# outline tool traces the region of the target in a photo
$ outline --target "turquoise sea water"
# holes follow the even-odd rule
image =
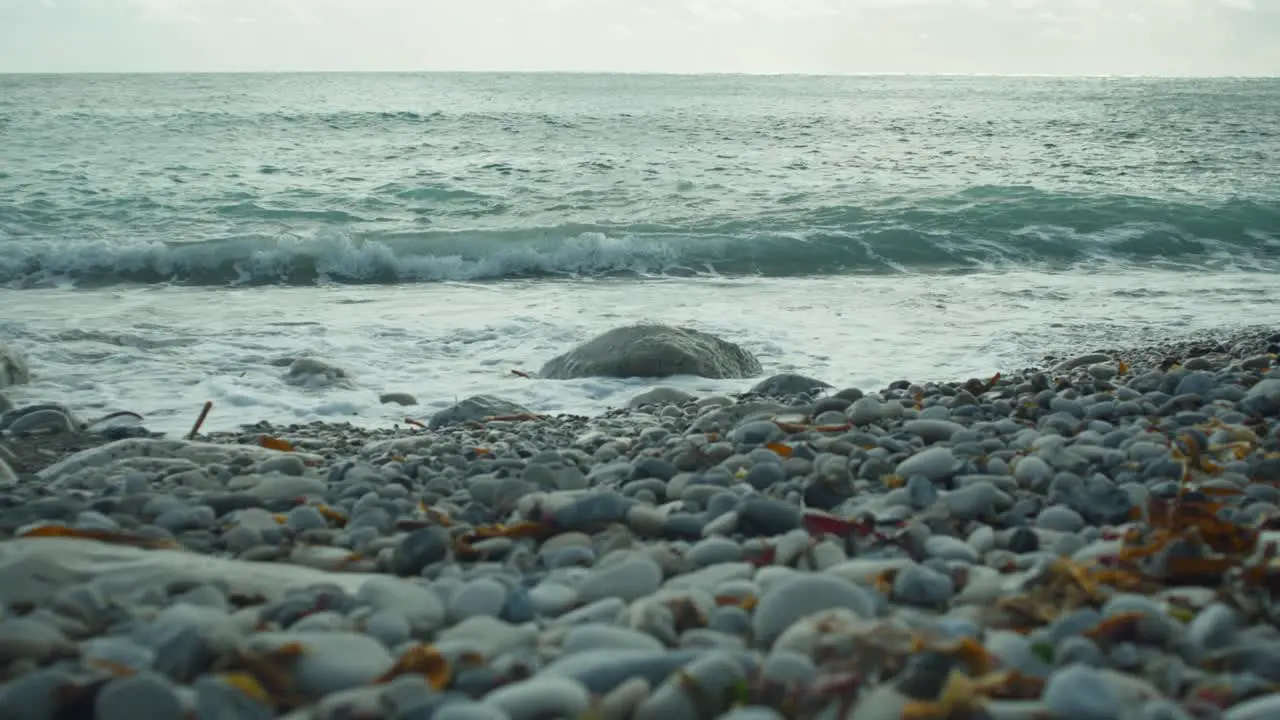
[[[384,388],[416,391],[430,408],[472,391],[494,391],[553,409],[586,410],[618,402],[636,383],[511,383],[507,366],[534,369],[549,356],[606,327],[642,317],[688,323],[725,333],[759,351],[770,369],[799,369],[839,383],[891,381],[903,371],[973,373],[1033,357],[1042,349],[1203,326],[1275,321],[1280,249],[1280,80],[524,75],[308,75],[0,76],[0,336],[25,347],[39,376],[26,395],[86,406],[130,406],[183,419],[208,396],[243,407],[248,419],[383,417],[371,398]],[[270,358],[305,351],[356,366],[357,386],[343,390],[282,387]]]

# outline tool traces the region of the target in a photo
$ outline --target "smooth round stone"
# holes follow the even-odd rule
[[[979,639],[983,632],[982,628],[970,619],[962,617],[944,617],[938,618],[935,628],[949,638],[964,638]]]
[[[1167,699],[1153,699],[1143,704],[1139,711],[1141,720],[1193,720],[1192,716],[1172,701]]]
[[[1055,716],[1075,720],[1115,720],[1119,715],[1121,708],[1121,699],[1114,687],[1100,671],[1088,666],[1076,664],[1066,667],[1051,675],[1042,696],[1042,700]]]
[[[740,651],[746,649],[746,643],[744,639],[735,635],[705,628],[694,628],[681,633],[677,646],[683,649],[702,649],[706,650],[717,649]]]
[[[767,655],[761,667],[761,676],[770,682],[785,685],[806,682],[819,672],[814,662],[808,655],[793,650],[777,649]]]
[[[536,614],[550,616],[558,616],[576,605],[578,600],[578,591],[565,584],[547,580],[540,583],[529,590],[527,598]]]
[[[135,471],[126,474],[121,488],[124,495],[129,496],[138,496],[150,492],[151,488],[151,482],[150,478]]]
[[[391,568],[397,575],[408,576],[417,575],[427,566],[444,560],[448,555],[452,546],[452,539],[445,527],[433,526],[413,531],[407,535],[395,549],[391,559]]]
[[[60,629],[51,624],[29,617],[11,617],[0,622],[0,663],[6,664],[17,660],[28,659],[37,662],[43,662],[57,655],[71,651],[75,647]]]
[[[752,468],[760,464],[771,464],[776,465],[781,464],[783,458],[772,449],[765,447],[757,447],[749,450],[746,456],[748,463],[748,469]]]
[[[1087,544],[1085,539],[1075,534],[1065,534],[1060,536],[1053,542],[1052,551],[1057,556],[1066,558],[1071,557],[1080,550]]]
[[[1084,636],[1077,635],[1066,638],[1056,645],[1053,659],[1056,665],[1063,667],[1077,664],[1095,667],[1101,667],[1105,665],[1105,658],[1103,653],[1094,641]]]
[[[500,709],[513,720],[535,720],[552,717],[563,718],[579,718],[585,714],[590,705],[590,694],[583,684],[571,678],[536,676],[529,679],[503,686],[487,694],[483,700],[483,704]]]
[[[191,512],[186,508],[175,508],[162,513],[155,518],[152,524],[171,533],[179,533],[193,526],[190,522]]]
[[[161,676],[149,672],[133,676],[113,679],[100,690],[94,700],[95,720],[134,720],[140,718],[151,720],[182,720],[185,716],[182,704],[173,685]]]
[[[866,425],[876,422],[884,415],[883,405],[877,397],[866,396],[858,398],[846,411],[846,417],[855,425]]]
[[[1048,530],[1065,533],[1075,533],[1084,527],[1085,523],[1079,513],[1064,505],[1053,505],[1042,510],[1036,519],[1036,526]]]
[[[354,598],[375,609],[392,609],[401,612],[411,624],[415,635],[419,636],[433,632],[444,624],[446,614],[444,605],[436,593],[423,586],[389,577],[373,577],[363,583]]]
[[[959,468],[959,462],[953,451],[946,447],[932,447],[905,459],[898,464],[895,474],[902,477],[909,477],[915,475],[921,475],[934,482],[944,479],[953,474]]]
[[[376,611],[365,620],[364,627],[366,633],[382,642],[387,648],[393,648],[409,640],[412,633],[412,628],[407,618],[397,610],[384,609]]]
[[[1136,624],[1135,631],[1139,637],[1150,642],[1163,642],[1176,632],[1176,624],[1164,611],[1160,603],[1150,597],[1129,593],[1122,593],[1113,596],[1099,609],[1103,617],[1107,618],[1136,613],[1144,615]]]
[[[970,564],[975,564],[980,560],[977,551],[961,539],[945,535],[932,535],[925,540],[924,547],[925,553],[934,558],[960,561]]]
[[[922,475],[913,475],[907,479],[905,488],[910,504],[917,509],[924,509],[934,504],[940,495],[936,485],[928,478]]]
[[[1018,527],[1008,534],[1006,541],[1006,547],[1009,551],[1020,554],[1031,553],[1036,552],[1040,547],[1040,536],[1032,529],[1025,527]]]
[[[936,607],[945,604],[950,598],[953,592],[953,582],[949,576],[923,565],[911,564],[899,571],[894,579],[891,596],[896,600],[907,604],[925,607]]]
[[[951,416],[951,410],[946,406],[939,404],[929,405],[920,410],[917,417],[918,419],[932,421],[942,421],[949,420]],[[962,425],[956,432],[966,430]]]
[[[266,501],[275,500],[290,500],[298,497],[323,496],[327,488],[327,483],[324,479],[292,476],[278,474],[254,476],[259,481],[251,487],[241,486],[237,488],[233,485],[239,478],[232,481],[233,484],[228,486],[229,489],[244,489],[247,493]]]
[[[1030,640],[1026,636],[1010,631],[994,630],[987,633],[984,645],[987,651],[998,658],[1003,668],[1038,677],[1046,675],[1049,669],[1042,659],[1035,655],[1032,649]]]
[[[1086,368],[1087,372],[1094,378],[1100,380],[1108,380],[1114,377],[1118,372],[1118,367],[1110,363],[1095,363]]]
[[[710,614],[707,628],[744,638],[750,631],[752,622],[752,616],[742,608],[735,606],[716,607]]]
[[[221,589],[210,585],[199,585],[176,597],[176,602],[197,605],[226,611],[228,607],[227,598]]]
[[[507,586],[496,580],[489,578],[480,578],[459,587],[450,597],[448,604],[448,616],[453,623],[474,616],[484,616],[497,617],[505,606],[509,595]]]
[[[657,639],[644,633],[624,627],[597,623],[586,623],[572,628],[566,633],[561,643],[561,648],[566,654],[591,650],[617,649],[622,650],[648,650],[659,651],[664,649],[664,645]]]
[[[396,663],[386,648],[372,637],[348,632],[260,632],[250,637],[248,644],[250,651],[267,652],[297,643],[303,650],[293,662],[293,678],[299,690],[309,695],[322,695],[368,684],[387,672]]]
[[[577,653],[560,657],[544,668],[540,674],[573,678],[584,684],[594,694],[604,694],[636,678],[642,678],[653,684],[659,684],[677,670],[699,656],[702,652],[693,650],[637,651],[619,651],[602,650]]]
[[[846,720],[900,720],[904,717],[907,706],[913,702],[913,698],[907,696],[891,683],[885,683],[873,687],[861,694],[851,714],[845,714]]]
[[[138,672],[151,668],[156,660],[155,651],[124,636],[101,636],[81,643],[80,657],[83,662],[96,663],[129,669]]]
[[[495,705],[467,700],[448,704],[435,709],[432,713],[423,716],[423,720],[430,718],[430,720],[511,720],[511,716],[500,707]],[[418,718],[411,715],[412,720],[418,720]]]
[[[785,501],[759,497],[748,497],[737,511],[738,520],[736,530],[750,536],[770,536],[781,535],[800,527],[803,517],[801,508]]]
[[[696,567],[705,567],[725,563],[737,562],[742,559],[744,552],[740,544],[729,539],[721,537],[711,537],[694,544],[684,555]]]
[[[1213,375],[1202,371],[1194,371],[1184,376],[1178,384],[1174,391],[1174,396],[1195,395],[1206,397],[1211,394],[1217,384]]]
[[[637,554],[622,559],[600,565],[592,569],[578,589],[580,599],[585,603],[612,597],[620,598],[628,602],[650,595],[658,590],[662,583],[663,575],[661,567],[652,558]]]
[[[700,702],[687,691],[690,686],[702,689],[706,697],[723,699],[733,687],[743,680],[744,669],[731,652],[712,651],[704,653],[682,668],[680,672],[668,678],[647,698],[636,709],[633,720],[698,720],[712,713],[718,715],[724,708],[724,701],[710,703]]]
[[[1236,705],[1226,711],[1222,716],[1222,720],[1273,720],[1280,717],[1280,694],[1273,693],[1261,696]]]
[[[318,508],[310,505],[300,505],[291,509],[286,516],[286,523],[288,527],[296,532],[302,532],[308,530],[317,530],[329,527],[327,521]]]
[[[964,426],[946,419],[918,419],[908,421],[902,425],[903,431],[919,436],[928,443],[935,443],[950,440],[957,433],[964,430]],[[940,410],[945,413],[945,407]]]
[[[780,713],[772,708],[766,706],[752,705],[735,708],[725,714],[720,715],[717,720],[784,720],[784,716]]]
[[[306,471],[306,466],[300,457],[290,454],[283,454],[264,461],[258,465],[257,471],[262,474],[267,474],[277,472],[287,475],[298,476],[304,475]]]
[[[953,516],[959,519],[975,519],[993,514],[998,506],[1009,506],[1012,502],[1011,498],[991,483],[983,481],[971,484],[943,494],[942,501]]]
[[[544,565],[548,568],[553,569],[574,566],[591,566],[596,562],[597,556],[594,548],[575,546],[564,547],[541,550],[539,554]]]
[[[636,709],[652,693],[652,683],[644,677],[634,677],[622,683],[618,686],[600,697],[593,714],[601,720],[622,720],[633,717]]]
[[[304,616],[288,626],[289,631],[302,632],[310,631],[321,632],[331,632],[341,630],[346,626],[346,619],[341,613],[330,611],[313,612]],[[384,645],[391,647],[390,643],[383,641]],[[373,636],[377,637],[377,633],[369,632]]]
[[[207,675],[200,678],[194,683],[195,697],[195,717],[243,720],[269,720],[277,715],[274,711],[248,694],[217,676]]]
[[[682,405],[695,399],[693,395],[678,389],[666,386],[658,386],[632,397],[628,404],[630,408],[634,409],[646,406],[659,405]]]
[[[1192,620],[1187,629],[1187,637],[1196,646],[1205,650],[1211,651],[1228,647],[1234,642],[1238,627],[1238,619],[1236,613],[1231,607],[1221,603],[1214,603],[1205,608]]]
[[[785,432],[774,422],[765,420],[744,423],[733,429],[730,434],[730,439],[735,443],[745,445],[761,445],[782,440],[785,436]]]
[[[90,510],[79,513],[76,517],[74,526],[79,529],[101,530],[108,531],[116,531],[120,529],[119,524],[113,519],[96,511]],[[0,470],[0,477],[4,477],[3,470]],[[4,463],[3,458],[0,458],[0,463]]]
[[[770,488],[786,482],[787,476],[787,471],[780,462],[760,462],[746,472],[746,484],[760,491],[766,491]]]
[[[766,591],[756,607],[753,619],[753,629],[756,643],[760,647],[771,647],[774,641],[795,622],[808,615],[825,610],[840,608],[847,609],[863,617],[874,617],[876,604],[866,590],[849,582],[826,576],[806,573],[796,573],[791,576],[777,581]]]
[[[1083,405],[1078,401],[1068,398],[1060,396],[1056,396],[1049,400],[1049,409],[1054,412],[1063,412],[1078,417],[1084,417],[1086,413]]]
[[[664,481],[668,481],[678,473],[674,465],[660,458],[648,456],[644,456],[635,460],[633,464],[631,477],[635,479],[654,478]]]
[[[966,539],[966,543],[970,545],[980,556],[984,556],[988,553],[995,549],[996,540],[995,531],[989,526],[985,525],[981,525],[972,532]]]
[[[556,620],[556,624],[567,625],[574,625],[589,622],[603,622],[616,620],[627,607],[627,603],[616,597],[612,597],[596,601],[560,615]]]

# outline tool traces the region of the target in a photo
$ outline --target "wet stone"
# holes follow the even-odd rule
[[[134,676],[115,679],[109,682],[99,691],[94,704],[95,716],[98,720],[132,720],[137,717],[159,720],[180,720],[186,716],[182,704],[173,685],[164,678],[151,673],[144,673]]]

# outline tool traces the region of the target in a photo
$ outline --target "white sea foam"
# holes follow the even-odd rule
[[[227,430],[248,422],[344,421],[381,426],[409,417],[424,419],[436,410],[472,394],[491,392],[540,412],[590,413],[621,405],[646,387],[668,383],[699,394],[746,390],[754,381],[693,378],[556,381],[518,378],[511,370],[535,371],[549,358],[609,328],[644,320],[690,325],[740,343],[759,355],[767,373],[799,371],[841,386],[880,387],[896,379],[962,379],[1031,364],[1046,350],[1080,351],[1198,327],[1280,322],[1280,291],[1269,274],[1122,273],[1097,275],[1020,273],[934,276],[714,280],[578,281],[232,289],[161,287],[101,290],[0,290],[0,335],[25,349],[31,364],[32,384],[5,390],[16,403],[58,400],[88,415],[126,408],[143,413],[152,429],[185,433],[205,399],[216,403],[207,428]],[[289,385],[275,359],[311,356],[347,369],[351,384],[314,387]],[[380,392],[409,391],[423,403],[413,409],[378,405]]]

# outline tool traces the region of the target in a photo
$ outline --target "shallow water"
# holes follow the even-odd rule
[[[841,386],[879,387],[896,379],[962,379],[1034,364],[1048,351],[1073,352],[1129,345],[1194,329],[1280,322],[1280,287],[1269,274],[1178,274],[1132,272],[1094,275],[1011,273],[764,279],[517,281],[482,284],[443,283],[390,286],[213,288],[121,287],[110,290],[0,290],[0,333],[30,351],[33,384],[8,390],[14,400],[58,400],[85,411],[131,409],[146,414],[151,428],[176,432],[187,430],[205,399],[216,403],[207,429],[225,429],[262,419],[281,422],[320,420],[382,425],[428,413],[473,393],[491,393],[526,404],[532,411],[588,413],[619,405],[655,382],[636,380],[557,381],[519,378],[511,370],[537,371],[544,361],[611,327],[644,320],[690,325],[741,343],[759,356],[767,373],[796,370]],[[306,388],[288,385],[273,358],[311,355],[343,367],[352,374],[351,387]],[[701,393],[746,390],[753,381],[678,378],[661,382]],[[417,409],[378,405],[380,392],[413,392],[423,404]]]

